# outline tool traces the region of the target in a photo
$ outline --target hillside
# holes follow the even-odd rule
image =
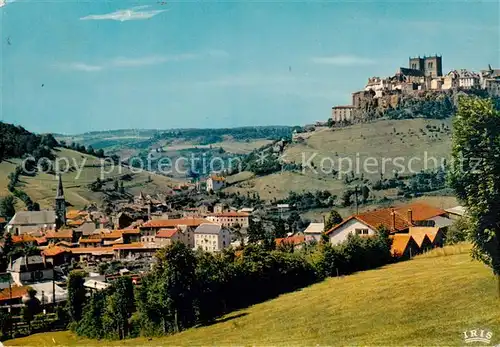
[[[100,159],[90,155],[63,148],[55,148],[56,159],[67,158],[72,167],[84,165],[79,177],[78,170],[73,170],[62,175],[65,192],[66,201],[78,209],[93,202],[99,203],[106,193],[93,191],[87,186],[96,180],[101,175]],[[132,174],[129,168],[116,166],[114,170],[104,175],[104,179],[118,179],[129,173],[131,178],[124,181],[124,187],[128,193],[135,195],[142,191],[153,194],[166,191],[178,182],[170,178],[146,172]],[[57,183],[56,175],[47,173],[39,173],[33,177],[25,176],[20,176],[20,181],[15,187],[24,191],[34,200],[38,202],[42,208],[50,208],[53,204],[53,200],[55,196]],[[0,197],[9,194],[7,187],[8,180],[7,176],[14,171],[16,165],[20,164],[20,159],[11,159],[0,163]],[[22,204],[19,200],[17,208],[22,208]],[[107,187],[112,188],[112,182],[109,182]],[[105,167],[106,171],[111,171],[109,167]]]
[[[435,256],[421,256],[411,261],[395,264],[376,270],[368,271],[341,278],[332,278],[323,282],[228,315],[212,325],[188,330],[177,335],[149,340],[141,338],[117,342],[105,340],[104,345],[180,345],[184,346],[203,345],[366,345],[463,345],[462,332],[467,329],[488,328],[493,331],[492,346],[500,342],[500,315],[497,309],[499,303],[496,297],[496,283],[491,271],[479,263],[471,260],[467,250],[456,246],[451,253],[463,253],[443,257],[444,250],[437,250]],[[80,339],[67,332],[39,334],[3,343],[8,346],[98,345],[102,342]]]
[[[235,178],[229,177],[228,182],[233,184],[226,190],[230,192],[239,192],[243,194],[257,192],[265,199],[286,197],[290,191],[300,192],[327,189],[338,196],[346,189],[342,175],[330,171],[332,162],[336,170],[347,172],[349,168],[348,159],[352,164],[352,169],[356,177],[372,180],[379,179],[383,167],[385,171],[384,178],[393,177],[393,170],[397,168],[391,160],[400,157],[405,166],[405,174],[409,173],[410,165],[413,172],[419,172],[422,168],[435,169],[434,162],[429,158],[436,157],[440,166],[441,159],[448,159],[451,147],[451,138],[450,134],[451,120],[408,119],[406,120],[381,120],[366,124],[358,124],[336,129],[322,129],[316,132],[301,134],[302,139],[286,146],[282,157],[285,162],[300,164],[312,158],[311,162],[316,168],[316,173],[308,168],[305,172],[289,171],[256,177],[250,174],[238,174]],[[378,162],[378,166],[369,166],[367,171],[362,165],[369,156]],[[376,198],[396,194],[392,191],[386,192],[373,192]],[[323,158],[330,158],[324,160],[325,173],[320,170]],[[383,166],[381,161],[385,158],[392,159]],[[409,165],[409,160],[415,157],[420,159],[414,159]],[[424,162],[429,157],[427,168]],[[358,159],[360,164],[358,170],[356,164]]]

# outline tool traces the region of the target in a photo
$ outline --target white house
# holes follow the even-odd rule
[[[52,230],[56,228],[56,214],[53,210],[51,211],[21,211],[17,212],[14,216],[9,222],[6,227],[6,231],[14,235],[19,235],[36,231],[41,229],[46,230]]]
[[[238,225],[243,228],[247,228],[249,225],[249,214],[244,212],[240,212],[230,211],[231,212],[214,213],[207,216],[206,219],[208,220],[226,227],[230,227]]]
[[[12,279],[15,284],[19,286],[38,282],[49,281],[53,279],[53,267],[51,262],[47,262],[40,256],[24,256],[18,258],[10,264],[7,269],[7,272],[11,274]]]
[[[459,72],[459,87],[466,89],[470,89],[472,88],[479,87],[480,85],[480,76],[477,74],[473,72],[469,71],[465,69],[461,69]]]
[[[315,241],[319,242],[321,240],[321,236],[324,230],[324,223],[310,223],[308,227],[304,230],[305,240],[306,242]]]
[[[449,218],[445,210],[421,203],[414,203],[408,205],[371,211],[352,216],[326,232],[329,237],[330,243],[337,244],[346,240],[349,234],[356,234],[362,236],[370,236],[375,235],[378,227],[384,227],[392,233],[408,233],[410,227],[417,226],[425,226],[443,228],[453,223]]]
[[[208,192],[212,191],[215,192],[221,189],[225,186],[225,178],[223,177],[213,175],[209,177],[206,182],[206,188]]]
[[[231,238],[229,230],[221,225],[215,224],[203,224],[196,228],[194,233],[195,247],[196,249],[200,248],[205,251],[211,252],[215,252],[220,251],[225,248],[230,246]]]

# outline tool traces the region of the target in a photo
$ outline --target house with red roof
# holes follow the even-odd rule
[[[159,246],[160,247],[164,247],[172,244],[172,243],[177,241],[180,242],[186,243],[188,241],[187,240],[182,232],[175,228],[171,228],[169,229],[161,229],[156,233],[155,238],[155,244]]]
[[[362,236],[366,236],[375,235],[378,228],[383,227],[387,229],[393,234],[400,233],[404,233],[408,234],[411,227],[437,227],[441,229],[445,228],[452,223],[445,210],[422,203],[412,203],[412,204],[370,211],[354,215],[348,218],[341,223],[335,226],[326,232],[332,244],[337,244],[346,240],[349,234],[356,234]]]
[[[210,214],[205,218],[208,220],[226,227],[230,227],[238,225],[243,228],[248,228],[249,224],[249,214],[245,212],[227,211],[229,212],[223,212]]]

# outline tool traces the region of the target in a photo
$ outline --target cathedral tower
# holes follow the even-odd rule
[[[56,225],[58,229],[62,226],[66,224],[66,204],[64,194],[61,174],[59,172],[58,179],[58,184],[57,191],[55,199],[55,207],[56,221]]]

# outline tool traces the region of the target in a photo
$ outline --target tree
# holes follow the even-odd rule
[[[248,238],[249,243],[254,243],[258,241],[263,240],[265,236],[265,232],[262,221],[260,220],[256,220],[250,217],[249,222],[249,226],[247,230]]]
[[[335,210],[331,210],[329,214],[327,216],[325,220],[324,230],[325,232],[329,230],[336,225],[342,222],[343,220],[340,214]]]
[[[349,190],[345,190],[342,196],[342,203],[344,207],[347,207],[351,205],[352,203],[351,199],[352,191]]]
[[[286,227],[285,222],[283,219],[279,218],[274,223],[274,233],[276,238],[282,238],[286,236]]]
[[[491,100],[474,97],[460,97],[457,114],[453,121],[452,156],[453,160],[449,176],[450,185],[455,191],[459,200],[466,206],[469,218],[470,228],[469,230],[473,245],[473,256],[491,267],[498,280],[498,294],[500,298],[500,216],[498,212],[500,207],[500,112],[496,110]]]
[[[28,288],[27,293],[27,298],[25,299],[23,298],[24,305],[22,312],[24,321],[28,323],[28,328],[31,332],[31,323],[33,319],[36,314],[40,313],[41,309],[41,305],[39,299],[36,298],[37,291],[31,288]]]
[[[103,324],[106,330],[110,332],[109,336],[120,338],[118,339],[123,339],[127,337],[129,333],[129,326],[128,322],[134,310],[134,295],[132,282],[129,276],[119,278],[114,281],[111,289],[112,293],[106,297],[106,305],[105,312],[103,316]]]
[[[446,236],[445,242],[447,245],[451,245],[466,241],[468,237],[470,228],[468,220],[466,217],[462,217],[455,221],[448,229]]]
[[[364,184],[361,188],[362,199],[363,203],[366,203],[368,200],[370,192],[369,188],[365,185]]]
[[[79,322],[82,317],[82,313],[86,300],[84,284],[84,280],[85,274],[83,271],[73,271],[69,274],[67,282],[68,298],[67,303],[68,309],[71,319],[75,322]]]
[[[15,208],[15,200],[14,196],[10,195],[9,195],[4,198],[0,200],[0,216],[2,216],[8,219],[12,218],[15,214],[16,213]]]

